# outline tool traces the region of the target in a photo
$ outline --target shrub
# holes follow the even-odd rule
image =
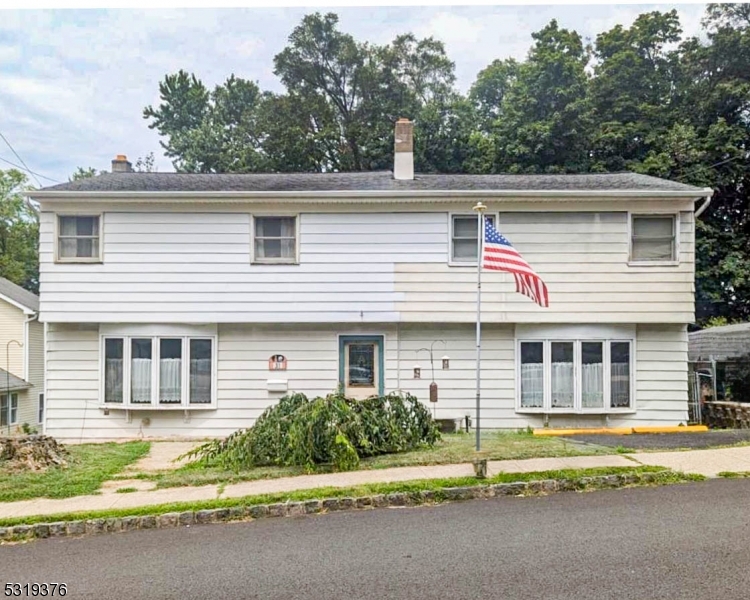
[[[310,469],[317,464],[331,464],[340,470],[349,470],[357,467],[362,457],[405,451],[424,445],[433,445],[439,438],[439,432],[426,407],[411,395],[392,394],[360,400],[349,399],[339,392],[310,400],[303,394],[286,395],[274,406],[267,408],[251,428],[239,430],[222,440],[216,440],[203,444],[186,455],[204,464],[233,469],[272,465],[283,466],[303,466]]]
[[[731,364],[731,368],[727,369],[726,380],[728,391],[733,401],[744,402],[750,402],[750,354],[746,354],[735,363]]]

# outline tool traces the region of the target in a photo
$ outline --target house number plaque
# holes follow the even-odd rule
[[[272,355],[269,359],[269,371],[282,371],[286,370],[287,366],[287,360],[285,356],[280,354]]]

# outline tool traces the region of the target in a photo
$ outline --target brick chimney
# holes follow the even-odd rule
[[[111,169],[112,173],[116,173],[133,172],[132,165],[127,159],[126,155],[116,155],[115,159],[113,159],[111,165]]]
[[[395,125],[394,179],[400,180],[414,180],[413,136],[413,122],[404,118],[400,118]]]

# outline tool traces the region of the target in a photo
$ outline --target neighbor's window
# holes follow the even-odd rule
[[[108,337],[104,339],[104,370],[103,375],[104,403],[137,406],[149,405],[153,408],[197,404],[211,404],[213,400],[213,338],[175,337],[139,337]],[[122,388],[127,383],[127,389]]]
[[[476,264],[477,259],[478,241],[477,237],[478,219],[476,215],[451,215],[451,262],[456,263]],[[485,216],[494,225],[494,216]]]
[[[254,216],[254,262],[285,263],[296,263],[296,217]]]
[[[100,256],[100,216],[58,216],[58,259],[72,261],[98,261]]]
[[[632,408],[632,341],[604,341],[582,340],[558,341],[520,341],[519,346],[519,411],[534,409],[538,411],[584,412],[589,411],[606,412],[611,410]],[[545,385],[548,377],[549,384]]]
[[[38,397],[38,421],[39,423],[43,423],[44,419],[44,393],[40,393]]]
[[[637,216],[633,215],[632,220],[632,227],[631,262],[672,262],[677,260],[676,249],[677,219],[675,215],[659,215]]]
[[[18,420],[18,393],[10,393],[10,402],[7,394],[0,395],[0,426],[6,426],[16,424]]]

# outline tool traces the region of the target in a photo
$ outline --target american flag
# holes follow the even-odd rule
[[[507,239],[495,229],[489,220],[485,218],[484,244],[482,266],[486,269],[505,271],[513,274],[516,282],[516,291],[527,296],[542,307],[548,307],[548,291],[546,285],[539,276]]]

